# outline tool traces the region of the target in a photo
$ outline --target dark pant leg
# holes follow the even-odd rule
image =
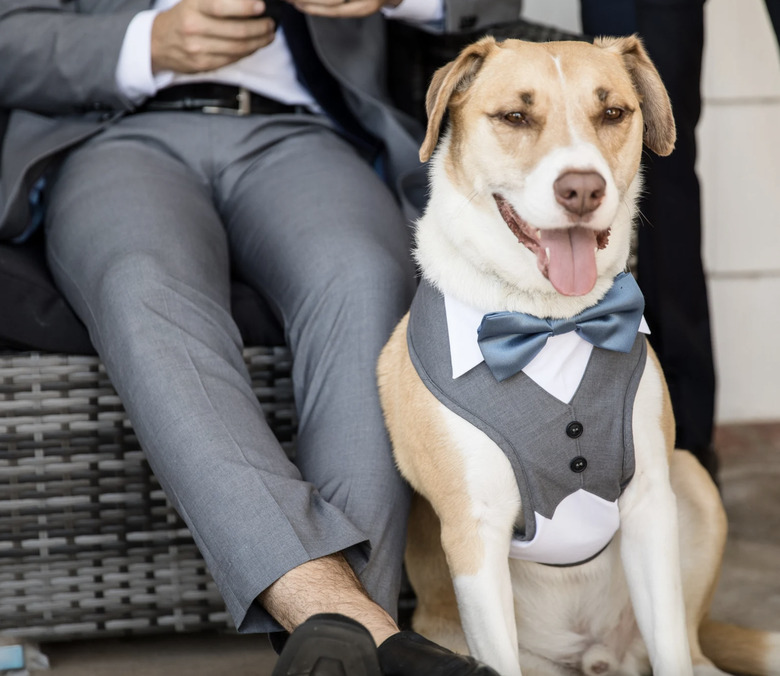
[[[581,0],[580,6],[583,31],[586,35],[595,37],[604,35],[615,36],[629,35],[637,31],[636,10],[633,0]]]
[[[766,0],[766,5],[778,42],[780,42],[780,0]]]
[[[678,136],[675,149],[670,156],[662,158],[649,153],[644,156],[645,191],[640,201],[641,216],[638,228],[638,280],[646,299],[646,316],[651,329],[650,341],[658,355],[669,385],[677,426],[677,445],[692,450],[713,474],[718,464],[711,448],[714,418],[715,380],[707,291],[701,255],[701,212],[699,183],[695,172],[696,150],[695,131],[701,108],[700,81],[704,33],[703,20],[703,0],[582,0],[583,28],[589,34],[638,32],[669,91],[673,106]]]
[[[677,446],[693,451],[711,472],[716,471],[716,461],[711,448],[714,418],[715,378],[707,290],[701,252],[701,210],[699,182],[695,171],[696,151],[696,129],[701,109],[700,81],[704,35],[703,0],[637,0],[638,30],[670,94],[677,127],[677,144],[668,158],[647,154],[645,165],[647,193],[641,204],[642,218],[638,238],[638,279],[646,298],[646,315],[652,331],[650,340],[658,354],[668,382],[677,424]]]

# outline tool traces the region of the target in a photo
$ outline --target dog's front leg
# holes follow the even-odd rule
[[[676,500],[670,488],[657,486],[638,499],[626,516],[621,515],[621,555],[638,626],[646,644],[655,676],[687,676],[693,673],[687,635],[681,578],[677,528]]]
[[[442,523],[442,541],[451,571],[461,620],[471,654],[495,669],[503,676],[517,676],[521,675],[517,645],[517,638],[508,561],[508,547],[499,544],[498,533],[489,533],[483,524],[474,524],[476,529],[472,536],[464,537],[456,523],[451,526]],[[472,565],[462,566],[460,560],[463,549],[468,551],[468,558],[473,559],[475,554],[479,552],[479,564],[476,568]]]
[[[441,510],[442,542],[452,577],[462,623],[471,654],[495,669],[503,676],[520,676],[516,622],[508,557],[512,530],[520,505],[519,493],[511,466],[505,455],[482,433],[454,414],[449,414],[448,426],[463,460],[467,491],[459,498],[466,501],[467,509],[459,510],[462,518],[448,519],[448,510]]]
[[[668,414],[662,382],[654,360],[649,359],[636,397],[633,416],[636,474],[620,500],[621,526],[621,556],[638,626],[646,645],[655,676],[688,676],[693,673],[686,626],[679,548],[676,499],[670,484],[667,451],[670,435],[664,433],[659,421]]]

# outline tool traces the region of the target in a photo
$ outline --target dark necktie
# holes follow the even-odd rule
[[[314,47],[304,15],[287,2],[283,1],[278,9],[279,23],[283,30],[296,68],[299,81],[305,86],[329,117],[337,124],[344,135],[361,149],[375,157],[381,147],[381,143],[362,126],[345,101],[339,84],[322,63]]]
[[[502,381],[521,371],[544,347],[549,337],[573,331],[595,346],[628,354],[634,344],[644,309],[644,298],[632,275],[628,273],[622,273],[615,278],[611,288],[600,302],[570,319],[549,319],[516,312],[499,312],[486,314],[478,330],[478,343],[486,363],[497,380]]]

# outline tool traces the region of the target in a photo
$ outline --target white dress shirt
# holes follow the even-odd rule
[[[238,61],[213,71],[186,75],[164,70],[153,75],[151,64],[151,35],[153,22],[157,14],[175,5],[180,0],[156,0],[152,9],[141,12],[132,19],[126,32],[120,54],[116,72],[117,83],[120,89],[131,101],[138,103],[156,94],[159,90],[174,84],[209,81],[241,86],[287,104],[302,105],[316,109],[317,105],[308,90],[297,80],[293,62],[282,28],[278,29],[274,40],[269,45]],[[423,24],[439,21],[443,15],[443,0],[403,0],[396,8],[382,8],[385,17]]]

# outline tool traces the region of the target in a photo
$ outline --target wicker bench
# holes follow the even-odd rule
[[[0,354],[0,634],[49,640],[84,637],[223,629],[232,630],[231,620],[187,528],[170,505],[145,460],[118,397],[97,357],[55,354],[8,352]],[[285,347],[246,349],[244,355],[257,397],[278,437],[292,454],[295,420],[290,374],[291,358]]]

